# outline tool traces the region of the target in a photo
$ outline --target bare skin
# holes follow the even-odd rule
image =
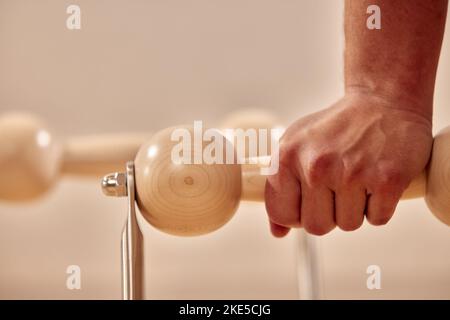
[[[338,227],[346,231],[355,230],[361,226],[365,216],[372,225],[384,225],[390,220],[402,193],[413,179],[426,167],[432,147],[432,116],[434,87],[448,4],[448,0],[424,1],[417,0],[403,1],[380,0],[376,1],[346,0],[345,5],[345,33],[346,39],[345,62],[345,95],[330,107],[296,121],[287,130],[281,140],[280,149],[280,168],[278,174],[268,177],[265,193],[266,205],[272,232],[277,238],[286,235],[291,228],[303,227],[307,232],[316,235],[323,235]],[[370,30],[366,29],[367,7],[373,4],[379,5],[382,13],[382,30]]]

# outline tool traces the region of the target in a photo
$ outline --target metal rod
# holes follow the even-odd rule
[[[302,230],[298,230],[297,235],[297,244],[296,248],[297,252],[297,272],[298,282],[299,298],[302,300],[316,300],[321,298],[322,282],[318,257],[318,249],[316,239]]]
[[[127,183],[128,205],[128,213],[127,218],[122,235],[122,244],[121,248],[122,252],[122,290],[124,300],[140,300],[144,298],[143,291],[143,283],[144,279],[143,272],[143,237],[137,221],[135,206],[135,193],[134,170],[134,166],[133,162],[127,162]]]

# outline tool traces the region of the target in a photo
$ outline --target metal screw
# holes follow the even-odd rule
[[[122,197],[127,196],[127,178],[125,173],[119,173],[115,172],[117,173],[112,173],[105,176],[102,180],[102,190],[105,195],[109,196]]]

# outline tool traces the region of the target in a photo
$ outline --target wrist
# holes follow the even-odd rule
[[[397,111],[404,111],[413,113],[426,119],[431,122],[433,113],[433,101],[432,97],[426,96],[411,92],[403,88],[389,87],[391,88],[381,87],[376,87],[363,84],[349,84],[345,86],[345,97],[351,98],[376,100],[381,106]]]

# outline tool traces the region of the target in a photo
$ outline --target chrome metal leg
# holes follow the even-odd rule
[[[317,239],[309,235],[302,230],[297,230],[298,242],[297,251],[298,281],[299,295],[301,300],[315,300],[320,299],[322,286],[319,264],[318,257]]]
[[[144,277],[143,254],[143,236],[137,221],[137,215],[135,205],[135,193],[134,166],[133,162],[127,162],[126,173],[115,173],[105,176],[102,182],[102,189],[105,194],[111,196],[127,196],[128,202],[128,214],[122,234],[121,248],[122,258],[122,295],[124,300],[139,300],[144,298],[143,287]]]

